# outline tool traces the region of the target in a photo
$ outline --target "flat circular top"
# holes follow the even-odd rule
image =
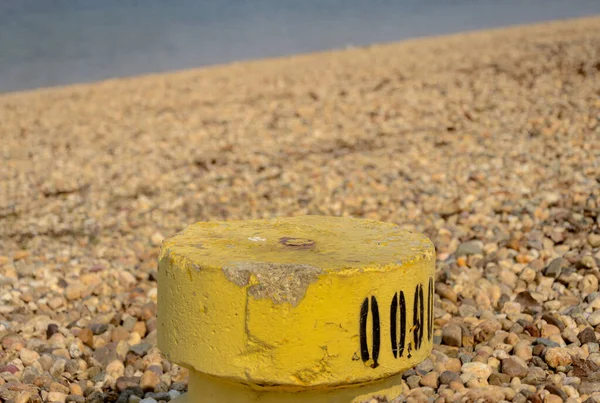
[[[162,246],[162,254],[168,254],[186,258],[205,269],[210,268],[220,269],[224,267],[260,263],[291,264],[316,267],[326,272],[384,267],[390,265],[401,265],[419,260],[429,260],[434,255],[434,248],[430,240],[422,234],[407,231],[394,224],[370,220],[341,217],[317,216],[301,216],[260,220],[231,221],[221,222],[201,222],[193,224],[171,238],[165,240]]]

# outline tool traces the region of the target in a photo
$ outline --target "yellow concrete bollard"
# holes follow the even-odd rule
[[[431,242],[421,234],[402,230],[396,225],[369,220],[318,216],[305,216],[280,219],[195,223],[163,243],[159,259],[158,290],[158,345],[171,361],[190,369],[189,391],[176,402],[225,403],[302,403],[362,402],[374,397],[394,398],[401,394],[401,372],[416,365],[429,355],[432,348],[435,251]]]

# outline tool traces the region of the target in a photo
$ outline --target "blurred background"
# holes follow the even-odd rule
[[[416,37],[574,17],[600,13],[600,0],[369,0],[253,0],[138,0],[1,0],[0,5],[0,92],[102,80],[108,78],[183,69],[242,60],[277,56],[393,41]]]

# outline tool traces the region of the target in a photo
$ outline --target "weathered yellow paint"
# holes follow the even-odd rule
[[[295,402],[306,401],[349,402],[375,391],[397,396],[400,392],[397,374],[417,364],[430,354],[432,346],[432,303],[435,254],[432,243],[423,235],[402,230],[396,225],[369,220],[316,216],[264,220],[195,223],[163,243],[159,259],[158,308],[159,346],[169,359],[191,370],[188,399],[200,402]],[[398,339],[400,331],[399,319],[391,320],[393,308],[398,312],[400,291],[405,299],[405,347],[402,357],[395,357],[391,337],[394,322]],[[416,290],[419,300],[416,312],[414,306]],[[373,326],[377,322],[374,311],[379,315],[379,326]],[[361,352],[361,311],[363,319]]]

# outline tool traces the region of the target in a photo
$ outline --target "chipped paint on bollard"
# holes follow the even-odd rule
[[[432,350],[435,252],[432,243],[423,235],[403,230],[393,224],[361,219],[316,216],[277,219],[196,223],[164,242],[159,257],[158,302],[158,341],[160,349],[173,362],[190,369],[189,390],[180,402],[360,402],[375,396],[385,396],[392,399],[402,393],[400,373],[426,359]]]

